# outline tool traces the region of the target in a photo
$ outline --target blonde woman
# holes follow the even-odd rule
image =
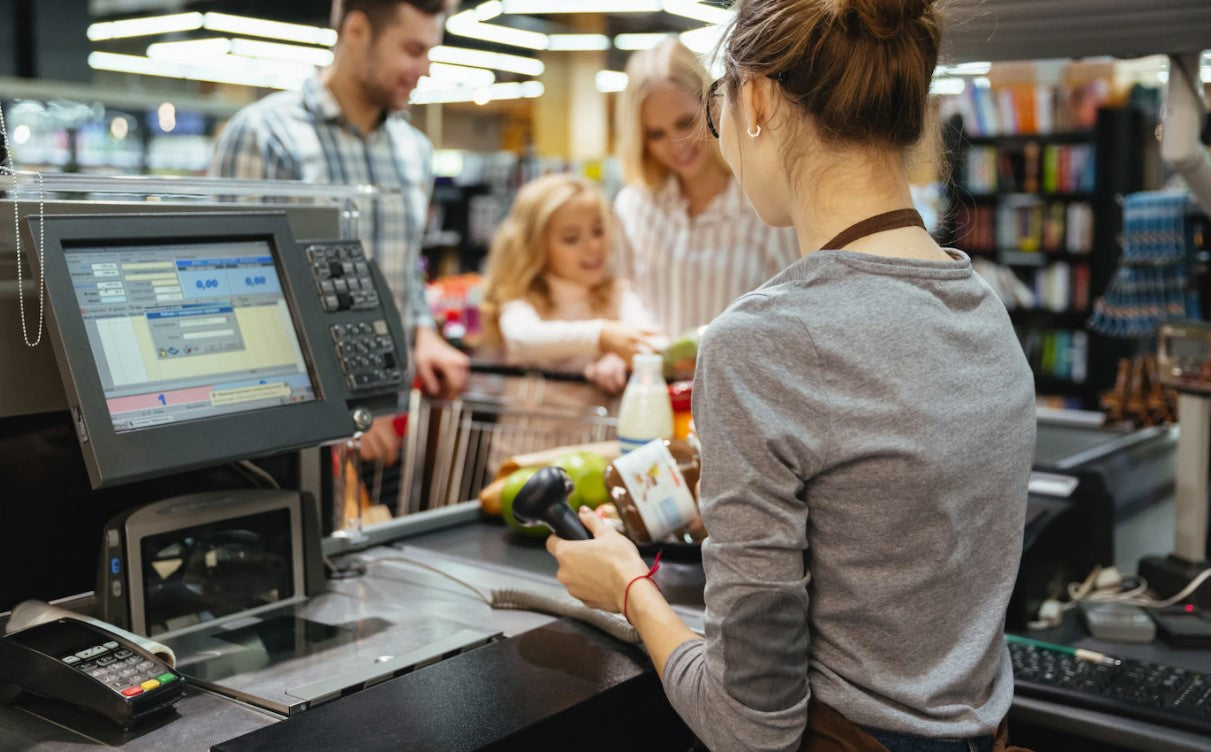
[[[652,311],[661,329],[673,336],[711,321],[737,297],[757,287],[800,256],[792,230],[768,227],[756,214],[702,123],[702,94],[711,83],[707,72],[695,54],[674,38],[656,47],[633,55],[627,64],[628,83],[620,99],[617,114],[618,154],[627,186],[616,196],[615,211],[621,225],[620,274],[634,282],[637,292]]]
[[[626,384],[628,362],[636,352],[650,350],[656,327],[642,301],[614,276],[610,242],[612,218],[605,198],[598,188],[583,178],[564,173],[541,177],[522,187],[493,241],[488,260],[484,312],[489,341],[502,346],[507,363],[582,374],[605,395],[617,394]],[[581,402],[594,396],[581,394],[572,401]],[[596,394],[599,405],[604,395]]]

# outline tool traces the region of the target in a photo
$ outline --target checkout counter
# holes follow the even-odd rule
[[[468,503],[399,518],[365,530],[356,546],[348,536],[325,539],[323,551],[336,570],[364,573],[342,578],[298,579],[279,602],[211,627],[169,624],[164,640],[177,651],[178,667],[190,680],[182,700],[161,717],[128,731],[64,704],[28,697],[0,708],[0,750],[54,752],[93,744],[128,750],[247,752],[254,750],[470,750],[515,748],[692,749],[695,740],[666,702],[655,672],[643,651],[573,619],[533,611],[492,609],[483,596],[493,590],[514,589],[567,598],[554,577],[555,564],[541,545],[519,541]],[[259,442],[256,451],[283,450],[282,435],[313,445],[349,435],[362,409],[383,408],[375,379],[391,381],[391,368],[369,369],[369,383],[353,377],[343,337],[361,332],[358,316],[376,317],[380,309],[343,296],[330,308],[322,282],[359,268],[340,245],[295,246],[304,214],[270,215],[245,207],[246,217],[215,216],[204,206],[192,217],[175,214],[111,220],[89,217],[47,221],[48,278],[57,351],[53,360],[26,357],[10,380],[31,388],[14,404],[59,410],[65,393],[36,394],[62,371],[77,459],[82,448],[88,488],[67,499],[82,512],[105,492],[111,504],[128,488],[125,507],[156,498],[140,485],[109,486],[168,468],[181,471],[254,453],[240,442]],[[268,255],[231,255],[235,265],[263,265],[265,272],[238,274],[250,289],[231,295],[237,307],[260,295],[282,295],[306,358],[286,360],[302,369],[279,377],[291,396],[250,418],[221,400],[210,405],[219,421],[239,421],[231,446],[209,441],[199,421],[182,420],[172,429],[114,431],[101,384],[74,368],[95,343],[85,322],[91,299],[76,307],[71,277],[83,268],[50,259],[54,244],[99,255],[88,263],[105,264],[105,252],[175,253],[175,270],[189,253],[209,258],[186,242],[216,232],[240,242],[264,236]],[[1065,530],[1082,530],[1090,545],[1080,555],[1133,572],[1139,554],[1165,548],[1171,516],[1173,434],[1169,430],[1126,433],[1040,427],[1039,467],[1052,483],[1035,503],[1036,543],[1027,547],[1022,570],[1048,571],[1055,559],[1083,576],[1088,562],[1064,555],[1077,549]],[[1038,750],[1107,748],[1176,752],[1211,752],[1211,740],[1189,733],[1018,696],[1010,720],[1033,733],[1065,735],[1064,747],[1037,745]],[[692,561],[665,562],[656,578],[690,627],[702,628],[702,565]],[[1101,645],[1066,630],[1051,639],[1211,671],[1211,654]],[[113,582],[101,578],[97,593],[56,604],[86,614],[112,615]],[[134,411],[131,426],[158,425],[177,414],[169,398],[156,404],[113,403]],[[11,414],[0,399],[0,429],[22,431],[36,418]],[[299,461],[297,488],[321,490],[318,471]],[[395,331],[370,328],[380,345],[406,353]],[[80,525],[85,550],[100,539],[101,526]],[[329,234],[340,233],[347,208],[327,213]],[[38,508],[35,490],[17,485],[27,510]],[[204,308],[207,327],[235,313]],[[316,566],[316,550],[293,559],[296,567]],[[5,531],[14,545],[29,537],[26,526]],[[209,276],[188,274],[204,295],[211,292]],[[147,248],[151,240],[167,237],[186,246]],[[1067,495],[1055,492],[1055,478],[1075,479]],[[65,510],[46,504],[45,524]],[[295,410],[305,410],[306,426],[294,426]],[[157,335],[172,336],[178,325],[169,323]],[[318,539],[318,525],[311,524],[307,539]],[[233,493],[216,488],[212,502]]]

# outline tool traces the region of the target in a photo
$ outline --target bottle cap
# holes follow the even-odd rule
[[[668,385],[668,392],[673,410],[678,412],[691,410],[693,381],[678,381]]]
[[[662,369],[663,365],[663,355],[655,353],[638,353],[633,356],[632,363],[632,367],[634,371],[645,370],[649,370],[653,368]]]

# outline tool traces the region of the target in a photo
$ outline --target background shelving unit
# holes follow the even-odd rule
[[[959,117],[952,120],[945,133],[947,151],[951,156],[949,174],[950,211],[940,231],[942,240],[970,253],[974,260],[985,259],[1011,270],[1016,278],[1034,292],[1035,307],[1012,307],[1009,314],[1033,369],[1038,397],[1070,407],[1096,409],[1099,393],[1112,387],[1123,344],[1088,331],[1087,324],[1094,301],[1107,287],[1120,258],[1121,196],[1144,188],[1145,117],[1137,108],[1100,108],[1092,128],[1047,134],[968,135]]]

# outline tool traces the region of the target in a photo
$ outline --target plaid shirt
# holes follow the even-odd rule
[[[359,236],[378,265],[393,292],[397,306],[409,325],[434,325],[424,295],[423,280],[417,264],[433,183],[432,144],[424,134],[412,126],[404,112],[388,113],[379,126],[365,136],[344,117],[337,102],[317,73],[306,80],[298,92],[277,92],[243,109],[231,119],[218,141],[210,169],[212,175],[245,179],[300,180],[308,182],[374,186],[384,192],[372,200],[359,201]]]

